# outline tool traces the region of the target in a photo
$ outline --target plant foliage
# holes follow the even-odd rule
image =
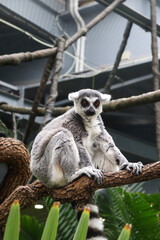
[[[20,206],[19,201],[15,200],[12,205],[11,207],[7,221],[7,222],[4,234],[4,240],[10,240],[12,235],[12,239],[14,240],[18,240],[19,238],[20,221]]]
[[[160,239],[160,226],[159,222],[160,218],[159,219],[160,209],[160,193],[156,194],[148,195],[144,193],[132,193],[121,187],[114,188],[102,190],[97,192],[94,199],[96,204],[99,206],[101,216],[104,220],[105,233],[109,240],[114,240],[118,238],[119,233],[126,222],[132,224],[132,229],[131,240],[149,240],[153,239],[156,240]]]
[[[42,225],[39,225],[38,221],[34,218],[31,218],[26,216],[21,218],[21,226],[23,226],[20,235],[20,240],[28,240],[32,239],[37,240],[55,240],[56,238],[58,226],[59,218],[60,203],[59,202],[55,202],[51,208],[48,215],[44,228],[44,230]],[[12,205],[9,214],[5,230],[4,236],[4,240],[17,240],[19,239],[20,221],[20,208],[19,201],[16,200]],[[90,213],[90,209],[86,207],[83,211],[74,236],[72,240],[86,240],[86,238]],[[23,228],[25,228],[25,232],[24,230]],[[43,234],[42,232],[43,229]]]
[[[39,223],[39,221],[35,218],[37,217],[26,216],[28,215],[22,215],[21,218],[21,227],[20,236],[20,240],[40,240],[41,238],[44,227],[44,223]]]
[[[76,227],[78,223],[75,211],[71,204],[67,203],[65,204],[61,204],[60,207],[59,223],[58,228],[57,239],[60,240],[72,240],[75,232],[76,231]],[[45,204],[48,210],[52,206],[53,202],[54,202],[51,197],[46,197],[45,199],[44,197]]]
[[[97,191],[94,198],[94,202],[99,206],[101,217],[104,219],[105,233],[109,240],[122,239],[129,239],[130,233],[132,234],[130,240],[151,240],[149,239],[160,240],[160,193],[147,195],[148,194],[134,192],[134,189],[138,190],[140,185],[136,185],[130,188],[126,187],[120,187],[101,190]],[[48,239],[48,234],[51,235],[54,230],[54,240],[58,229],[57,240],[69,240],[74,238],[80,240],[85,239],[89,216],[89,210],[84,213],[82,219],[83,224],[79,223],[76,231],[77,223],[75,212],[70,204],[64,204],[59,207],[59,205],[53,205],[53,201],[49,196],[44,200],[49,211],[51,207],[45,227],[47,230],[44,239]],[[40,224],[35,217],[21,216],[21,225],[20,240],[40,240],[44,232],[44,223]],[[17,202],[13,203],[6,227],[5,234],[5,239],[10,239],[10,237],[15,231],[16,237],[13,239],[18,239],[19,231],[19,220],[14,220],[19,218],[20,215],[19,210],[19,203]],[[77,236],[74,232],[78,232]],[[59,217],[59,223],[58,220],[58,215]],[[132,232],[131,229],[131,224],[132,226]]]

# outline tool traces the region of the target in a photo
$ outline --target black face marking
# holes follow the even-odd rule
[[[82,108],[83,107],[88,107],[89,105],[89,103],[84,97],[81,101]]]
[[[85,112],[87,116],[91,116],[95,115],[96,112],[93,107],[91,107],[86,111]]]
[[[98,98],[94,103],[95,108],[98,108],[100,104],[100,100]]]
[[[116,159],[116,163],[119,165],[120,164],[120,160],[118,159]]]

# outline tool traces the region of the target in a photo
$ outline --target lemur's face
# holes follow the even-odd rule
[[[102,111],[102,104],[110,100],[110,95],[106,94],[103,94],[95,90],[88,89],[84,89],[74,93],[69,94],[69,99],[74,101],[75,111],[83,118],[87,118],[92,119],[90,118],[97,117]]]
[[[85,96],[81,98],[80,98],[78,102],[78,103],[75,104],[75,105],[77,112],[78,113],[82,116],[88,117],[97,116],[102,112],[102,105],[101,100],[98,96],[96,97],[89,96]]]

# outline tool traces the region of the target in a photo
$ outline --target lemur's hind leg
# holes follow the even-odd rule
[[[50,162],[49,165],[49,171],[50,185],[57,185],[61,186],[71,182],[83,174],[85,174],[89,177],[94,177],[97,181],[98,182],[102,181],[102,176],[101,171],[92,167],[92,163],[90,166],[85,166],[80,169],[80,165],[79,152],[77,146],[73,137],[72,133],[66,129],[63,129],[65,130],[59,132],[51,138],[51,139],[46,149],[45,154],[48,154],[48,158]]]

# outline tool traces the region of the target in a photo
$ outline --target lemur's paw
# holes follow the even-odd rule
[[[104,176],[103,171],[102,171],[98,169],[95,169],[93,170],[94,174],[93,176],[95,181],[99,184],[101,184],[103,181]]]
[[[92,178],[90,177],[93,177],[95,181],[99,184],[101,184],[103,181],[103,171],[102,171],[98,169],[92,168],[94,167],[88,166],[90,167],[85,167],[81,169],[85,175],[86,174],[88,177]]]
[[[133,171],[132,172],[133,174],[140,175],[138,174],[142,173],[143,164],[141,162],[135,163],[125,162],[127,163],[123,163],[120,168],[121,169],[125,169],[129,172]]]

